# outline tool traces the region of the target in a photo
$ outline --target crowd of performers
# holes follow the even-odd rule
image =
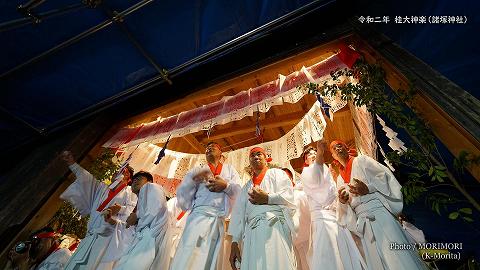
[[[397,219],[403,208],[401,186],[390,170],[370,157],[358,154],[341,141],[332,141],[329,148],[334,160],[328,167],[324,161],[325,141],[318,141],[315,147],[308,147],[303,154],[305,163],[300,179],[295,181],[291,170],[268,167],[270,160],[262,147],[253,147],[249,154],[251,178],[242,188],[239,175],[233,166],[223,162],[221,146],[213,142],[208,144],[205,152],[207,164],[191,169],[184,177],[176,192],[176,197],[167,200],[163,188],[154,182],[151,174],[145,171],[135,172],[127,166],[109,186],[95,179],[91,174],[76,163],[70,152],[63,152],[62,157],[77,178],[60,197],[72,203],[82,216],[90,216],[86,235],[73,253],[67,248],[61,248],[52,231],[42,231],[35,234],[36,244],[24,243],[23,252],[18,245],[10,251],[11,269],[73,269],[126,270],[169,269],[174,270],[197,269],[240,269],[244,270],[267,269],[326,269],[427,269],[416,250],[397,250],[391,248],[391,244],[407,244],[413,241],[424,241],[422,234],[412,238]]]

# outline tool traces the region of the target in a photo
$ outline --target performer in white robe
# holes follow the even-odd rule
[[[111,208],[114,215],[119,220],[125,221],[134,208],[138,197],[133,193],[127,183],[130,178],[132,173],[129,169],[125,169],[118,179],[114,179],[113,183],[110,187],[103,183],[98,181],[87,171],[78,165],[74,160],[70,152],[65,151],[62,156],[71,170],[76,175],[76,179],[60,196],[61,199],[69,201],[79,212],[83,216],[90,216],[87,226],[87,235],[80,243],[76,251],[72,256],[65,269],[93,269],[100,270],[113,268],[114,263],[124,251],[127,247],[125,243],[121,241],[123,233],[121,227],[107,223],[102,215],[102,211]],[[114,197],[109,198],[109,194],[115,194]]]
[[[224,229],[224,218],[229,215],[231,208],[240,189],[240,179],[236,170],[230,165],[221,163],[222,154],[220,145],[213,143],[208,143],[206,150],[206,159],[208,164],[204,166],[194,168],[187,173],[177,190],[177,195],[178,205],[185,211],[190,211],[184,230],[171,265],[171,270],[200,269],[205,270],[209,269],[213,270],[219,268],[222,262],[218,260],[219,256],[222,252]]]
[[[153,176],[147,172],[142,171],[134,174],[132,185],[132,191],[138,195],[138,199],[136,215],[138,221],[134,228],[134,240],[130,242],[129,247],[114,267],[115,270],[127,270],[134,269],[138,270],[159,269],[168,269],[170,261],[170,253],[171,243],[169,243],[170,235],[165,194],[161,186],[153,182]],[[130,227],[132,224],[121,222],[122,226]]]
[[[303,189],[303,185],[301,181],[294,182],[293,173],[287,168],[281,169],[286,172],[292,182],[294,189],[294,200],[296,208],[295,213],[293,217],[293,221],[295,230],[295,236],[293,240],[293,244],[296,258],[297,258],[297,270],[309,270],[308,264],[307,257],[310,241],[310,232],[311,220],[309,206],[307,197]]]
[[[56,250],[49,255],[48,257],[35,267],[35,270],[63,270],[72,255],[71,251],[69,249],[63,248],[59,248],[61,249]]]
[[[232,238],[230,261],[233,270],[240,265],[241,270],[251,270],[272,269],[279,270],[296,269],[297,265],[292,244],[294,231],[294,227],[292,218],[295,210],[293,187],[286,173],[279,169],[268,169],[265,151],[259,147],[255,147],[250,152],[250,164],[254,173],[253,178],[244,185],[233,209],[228,231]],[[239,244],[242,240],[242,250],[240,253]]]
[[[426,265],[421,260],[416,250],[397,250],[389,248],[392,243],[405,244],[409,243],[404,231],[396,219],[396,215],[401,212],[403,205],[403,199],[401,191],[401,186],[389,169],[368,156],[360,155],[356,156],[350,155],[348,146],[340,141],[333,141],[330,145],[330,150],[334,159],[339,163],[340,175],[337,179],[339,202],[337,208],[337,216],[339,223],[346,226],[361,237],[368,269],[426,269]]]
[[[173,260],[173,258],[185,226],[188,215],[187,211],[183,211],[178,205],[178,202],[176,196],[167,201],[167,210],[169,214],[169,227],[171,231],[171,239],[170,241],[171,245],[170,260]]]
[[[310,269],[324,269],[329,270],[344,269],[348,270],[365,269],[365,264],[349,230],[345,227],[339,226],[336,220],[336,212],[335,210],[337,189],[328,168],[324,163],[323,157],[325,146],[324,141],[317,141],[317,151],[310,151],[305,155],[304,160],[309,166],[304,168],[302,172],[301,179],[304,186],[304,190],[307,195],[312,220],[311,229],[311,243],[308,253],[308,260]]]
[[[46,227],[38,231],[30,238],[31,243],[31,249],[28,251],[33,260],[36,266],[35,266],[30,269],[41,270],[63,270],[65,267],[71,256],[71,252],[69,249],[60,247],[60,242],[57,235],[54,230],[48,227]]]

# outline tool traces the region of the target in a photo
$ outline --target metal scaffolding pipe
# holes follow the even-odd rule
[[[108,8],[104,8],[107,15],[115,19],[115,21],[120,29],[127,38],[149,63],[153,66],[163,79],[171,85],[172,81],[168,77],[166,70],[162,68],[137,40],[128,28],[123,22],[123,17],[120,17],[114,10],[113,12]]]
[[[150,3],[154,0],[143,0],[128,8],[118,14],[115,18],[106,20],[103,22],[94,26],[87,30],[71,38],[36,56],[25,62],[20,64],[9,70],[0,75],[0,79],[4,79],[4,78],[21,69],[46,57],[64,48],[76,43],[81,40],[95,33],[112,24],[118,17],[122,18],[129,15]]]
[[[49,11],[36,15],[42,20],[50,18],[61,15],[78,10],[85,7],[85,5],[81,3],[77,3],[79,4],[74,4],[61,8]],[[35,24],[31,18],[20,18],[22,19],[17,19],[1,23],[0,24],[0,32],[2,32],[11,30],[24,26],[31,24]]]

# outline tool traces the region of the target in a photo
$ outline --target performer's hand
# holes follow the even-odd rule
[[[240,263],[241,261],[241,255],[240,250],[238,246],[238,243],[234,242],[231,245],[231,250],[229,259],[231,266],[233,270],[237,270],[235,263],[237,259]]]
[[[131,226],[133,226],[137,224],[138,220],[137,221],[137,216],[135,212],[132,212],[127,219],[126,222],[127,225],[125,226],[128,228]]]
[[[339,200],[342,204],[346,204],[348,202],[349,198],[349,194],[345,187],[341,187],[338,191],[338,196]]]
[[[323,138],[322,140],[317,141],[317,155],[322,155],[322,157],[324,153],[326,148],[326,142]]]
[[[203,170],[197,173],[197,174],[193,176],[193,181],[197,183],[200,183],[206,181],[211,178],[213,178],[213,174],[208,170]]]
[[[105,222],[110,223],[108,224],[115,225],[117,223],[115,219],[112,218],[112,212],[108,207],[106,210],[102,211],[102,214],[104,218]]]
[[[268,204],[268,193],[267,193],[258,187],[254,186],[248,193],[249,197],[249,201],[253,204],[261,205]]]
[[[117,204],[119,203],[113,203],[115,204],[107,208],[111,210],[111,212],[112,216],[116,216],[119,212],[121,209],[121,205]]]
[[[219,176],[215,176],[215,178],[211,179],[209,179],[206,185],[207,188],[212,192],[222,192],[227,186],[227,181],[222,178]]]
[[[63,159],[62,160],[66,162],[69,166],[74,164],[75,162],[75,160],[71,152],[69,151],[65,151],[59,156]]]
[[[348,185],[350,190],[350,193],[354,196],[362,196],[368,194],[369,191],[368,188],[365,183],[355,178],[353,178],[353,183],[351,183]]]

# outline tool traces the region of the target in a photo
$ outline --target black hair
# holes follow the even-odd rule
[[[50,233],[55,232],[53,228],[49,227],[45,227],[38,230],[31,234],[29,238],[31,243],[31,245],[29,253],[29,257],[35,260],[36,261],[38,260],[43,261],[44,258],[38,258],[39,254],[39,244],[40,239],[36,238],[35,236],[42,233]],[[55,237],[54,240],[56,240]]]
[[[220,144],[216,142],[212,141],[211,141],[207,143],[206,147],[207,147],[214,144],[215,145],[216,145],[221,149],[222,148]]]
[[[144,171],[140,171],[136,173],[134,174],[136,175],[133,175],[132,179],[138,177],[136,176],[141,176],[146,178],[148,182],[154,183],[153,182],[153,176],[148,172]]]
[[[305,161],[305,158],[308,153],[312,150],[314,150],[316,153],[317,149],[316,148],[312,146],[309,146],[303,151],[302,156],[303,161]]]

